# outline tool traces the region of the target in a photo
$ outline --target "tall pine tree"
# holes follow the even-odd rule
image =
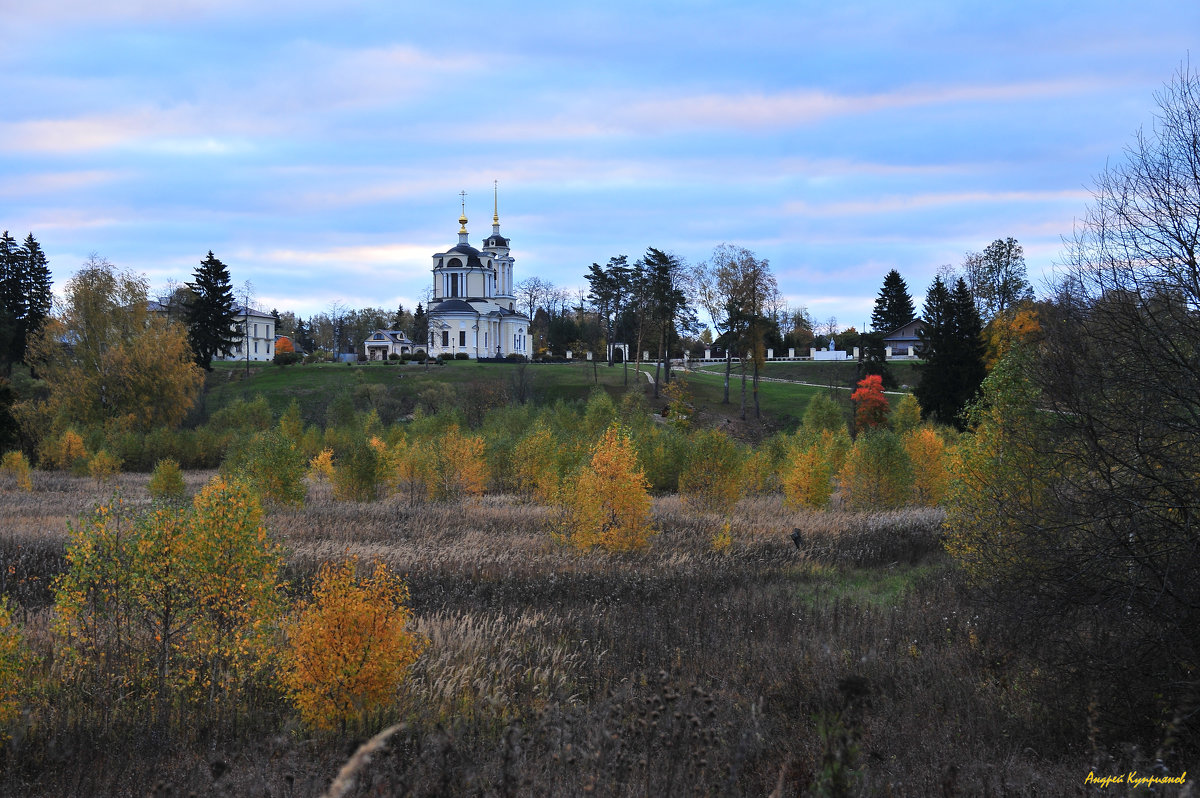
[[[197,364],[206,370],[211,370],[211,363],[214,357],[230,354],[240,339],[234,328],[238,315],[234,309],[234,296],[227,267],[209,251],[207,256],[195,270],[193,282],[187,283],[194,295],[187,314],[188,337]]]
[[[428,324],[427,315],[421,303],[419,302],[413,315],[413,323],[412,339],[415,345],[428,346]]]
[[[982,325],[973,297],[964,280],[959,279],[951,292],[940,277],[935,279],[926,296],[923,319],[924,326],[919,334],[921,352],[926,362],[919,367],[920,378],[914,392],[922,408],[923,415],[962,428],[961,411],[975,396],[986,374],[984,363],[984,346],[981,335]]]
[[[20,304],[20,274],[17,243],[6,229],[0,237],[0,360],[6,374],[11,370],[12,361],[10,355],[17,335]]]
[[[915,318],[914,306],[906,284],[899,272],[894,269],[888,272],[875,302],[871,320],[872,331],[860,336],[860,362],[859,373],[860,379],[873,373],[882,376],[884,388],[894,388],[897,382],[887,366],[884,337],[911,321]]]
[[[50,311],[52,299],[50,271],[45,253],[31,233],[20,246],[6,230],[0,238],[0,361],[6,373],[11,371],[11,366],[24,360],[28,338],[40,327]]]
[[[887,335],[915,318],[914,305],[906,284],[899,272],[893,269],[885,277],[882,287],[876,300],[871,319],[872,330]]]

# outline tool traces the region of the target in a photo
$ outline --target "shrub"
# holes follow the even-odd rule
[[[527,361],[527,359],[525,355],[518,353],[510,353],[504,358],[510,362],[519,363],[523,363]]]
[[[853,509],[862,510],[888,509],[902,506],[910,499],[912,488],[912,466],[899,437],[889,430],[877,429],[862,433],[856,440],[838,474],[845,500]]]
[[[838,432],[846,429],[846,420],[842,409],[835,400],[824,394],[819,394],[811,398],[802,421],[802,432],[812,440],[823,431]]]
[[[687,466],[679,479],[679,494],[686,505],[702,511],[728,513],[743,495],[745,484],[742,474],[745,458],[738,446],[729,436],[719,430],[700,430],[692,436],[690,450],[687,456]]]
[[[186,489],[179,464],[175,459],[165,458],[156,463],[147,486],[151,497],[161,500],[180,500],[185,497]]]
[[[439,439],[433,452],[432,468],[425,469],[429,498],[436,500],[452,500],[481,495],[486,484],[487,474],[486,464],[483,454],[483,439],[479,436],[465,436],[461,434],[457,425],[451,425]]]
[[[892,410],[889,419],[890,428],[899,436],[917,428],[921,423],[921,408],[916,398],[911,394],[906,394],[896,405]]]
[[[339,727],[344,731],[347,723],[393,702],[397,687],[402,683],[423,646],[423,641],[408,629],[411,614],[405,605],[409,595],[406,586],[381,563],[376,563],[372,576],[365,579],[355,578],[356,560],[321,565],[311,599],[299,605],[295,619],[288,626],[288,647],[284,657],[283,682],[308,726],[329,731]]]
[[[300,449],[280,431],[273,429],[257,433],[243,440],[231,450],[221,467],[222,474],[241,479],[263,501],[283,505],[302,506],[306,497],[306,487],[303,480],[306,468],[306,461]]]
[[[400,361],[406,359],[402,354],[392,351],[388,356],[388,360],[393,361]]]
[[[18,488],[27,492],[32,492],[33,488],[31,478],[31,467],[23,452],[19,451],[11,451],[5,453],[0,461],[0,471],[13,477]]]
[[[639,467],[633,445],[625,431],[614,424],[593,447],[589,465],[580,472],[569,491],[566,538],[575,547],[586,549],[597,546],[617,551],[632,551],[646,548],[653,531],[651,521],[651,501],[645,476]]]
[[[378,450],[371,445],[362,433],[349,435],[332,471],[332,481],[334,497],[339,500],[352,501],[373,501],[378,498],[381,477]]]
[[[42,458],[43,464],[57,470],[70,471],[78,473],[85,473],[89,456],[81,436],[74,429],[67,429],[56,439],[51,440],[43,449]]]
[[[453,355],[455,360],[466,360],[470,359],[470,355],[466,352],[457,352]]]
[[[855,404],[855,422],[857,432],[879,428],[886,425],[889,406],[887,398],[883,395],[882,376],[875,374],[869,374],[857,383],[858,387],[850,397]]]
[[[289,352],[277,351],[273,358],[274,364],[279,366],[284,367],[298,363],[303,359],[303,355],[293,351]]]
[[[88,461],[87,468],[89,475],[98,482],[103,483],[109,480],[121,471],[121,459],[109,454],[105,449],[100,449]]]
[[[827,429],[822,431],[812,443],[792,452],[790,461],[784,468],[782,479],[785,506],[792,508],[806,507],[820,510],[827,506],[833,491],[833,476],[841,467],[850,444],[844,431],[834,432]]]
[[[333,450],[329,448],[324,448],[315,456],[309,462],[309,476],[316,481],[332,481],[334,465],[333,464]]]
[[[273,425],[273,416],[266,398],[260,394],[250,401],[239,398],[212,414],[209,423],[210,427],[223,431],[264,431]]]
[[[31,658],[20,631],[12,617],[12,613],[6,596],[0,596],[0,742],[6,741],[9,737],[8,730],[20,715],[22,686],[26,671],[31,663]]]
[[[949,459],[945,444],[935,430],[927,426],[914,429],[902,436],[902,443],[912,465],[913,479],[913,499],[919,505],[934,506],[940,504],[948,492],[950,480]]]
[[[549,429],[543,425],[539,424],[522,438],[513,451],[513,467],[516,473],[519,490],[524,494],[532,497],[538,502],[549,505],[556,502],[562,476],[557,455],[561,450]]]

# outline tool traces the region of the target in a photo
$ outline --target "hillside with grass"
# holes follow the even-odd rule
[[[470,415],[509,400],[546,404],[584,400],[597,387],[616,399],[629,390],[643,393],[658,411],[667,405],[666,398],[653,399],[653,366],[643,365],[640,377],[633,364],[610,366],[585,362],[566,364],[516,364],[450,360],[441,365],[377,363],[347,365],[330,363],[281,367],[271,364],[218,364],[209,376],[201,402],[191,418],[197,424],[237,400],[249,401],[261,395],[276,416],[282,413],[293,400],[299,403],[305,423],[325,424],[332,404],[335,413],[348,403],[358,410],[375,410],[385,424],[412,414],[419,407],[428,414],[453,404]],[[748,426],[742,425],[740,373],[733,374],[729,404],[723,404],[723,375],[709,368],[673,372],[673,378],[681,376],[686,384],[686,401],[694,412],[694,423],[703,426],[727,425],[749,439],[761,438],[761,431],[792,430],[798,425],[811,398],[821,392],[838,397],[849,413],[849,391],[853,389],[853,372],[839,373],[838,391],[820,387],[820,381],[759,382],[761,419]],[[747,417],[754,421],[752,385],[747,377]],[[768,369],[767,376],[795,380],[793,372]]]

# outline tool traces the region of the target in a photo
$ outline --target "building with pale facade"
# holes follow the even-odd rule
[[[418,347],[407,336],[402,330],[379,329],[371,333],[364,342],[364,353],[367,359],[371,361],[390,359],[392,355],[413,355]]]
[[[214,357],[214,361],[268,361],[274,359],[275,345],[276,321],[269,313],[242,305],[234,305],[233,310],[237,317],[231,326],[236,341],[228,353],[220,353]],[[171,322],[186,324],[186,311],[181,303],[167,297],[146,303],[148,311]]]
[[[529,329],[530,319],[515,309],[514,260],[509,246],[510,240],[501,235],[497,203],[494,209],[492,232],[484,241],[481,249],[470,247],[464,201],[456,246],[433,255],[433,294],[428,304],[428,355],[449,357],[465,352],[470,358],[501,358],[516,354],[528,357],[532,351]]]

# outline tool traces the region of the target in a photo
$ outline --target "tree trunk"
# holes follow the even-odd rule
[[[726,361],[726,368],[724,377],[723,396],[722,404],[730,404],[730,385],[732,358],[732,351],[727,346]]]
[[[753,398],[755,415],[756,419],[760,419],[759,384],[759,361],[757,350],[754,354],[753,385]]]
[[[740,362],[741,366],[741,419],[746,421],[746,408],[747,404],[746,387],[746,377],[745,358],[743,357]]]

